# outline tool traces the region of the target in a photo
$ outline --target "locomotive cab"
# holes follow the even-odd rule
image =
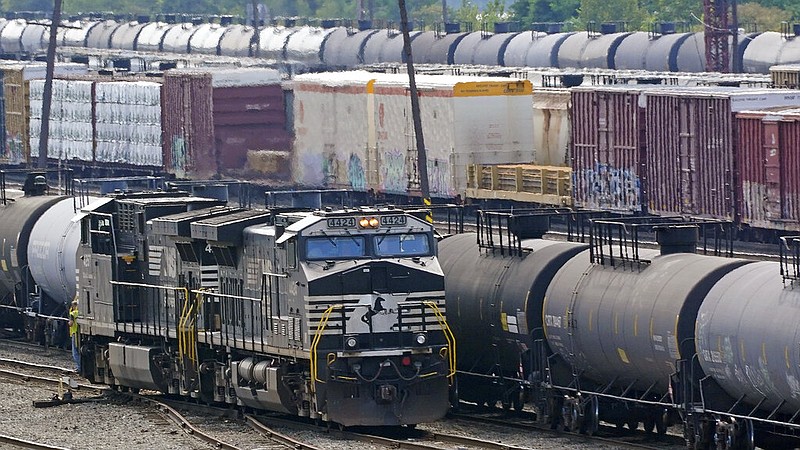
[[[450,350],[444,313],[444,278],[436,256],[436,243],[431,225],[401,210],[369,210],[322,212],[311,215],[285,215],[287,227],[275,242],[286,252],[287,269],[285,281],[287,285],[289,310],[303,308],[308,320],[307,339],[304,343],[310,349],[310,387],[320,412],[329,420],[347,425],[401,424],[435,420],[446,413],[448,406],[447,388],[451,367]]]

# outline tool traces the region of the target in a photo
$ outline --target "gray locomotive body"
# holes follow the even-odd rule
[[[398,425],[432,421],[442,417],[449,407],[449,380],[454,373],[453,341],[444,317],[444,278],[438,263],[432,225],[398,209],[372,209],[317,212],[250,210],[219,205],[206,199],[124,194],[82,213],[82,242],[78,253],[80,313],[84,373],[91,379],[126,388],[155,390],[320,419],[346,425]]]

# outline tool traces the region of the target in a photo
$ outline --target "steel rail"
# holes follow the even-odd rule
[[[215,446],[217,448],[227,450],[242,450],[237,447],[212,436],[202,431],[193,425],[181,414],[175,409],[163,402],[149,397],[131,393],[127,393],[131,398],[138,399],[154,406],[161,413],[166,417],[175,423],[185,432]]]
[[[272,429],[260,421],[256,417],[249,415],[245,415],[244,418],[254,430],[271,440],[281,444],[289,448],[301,450],[320,450],[320,448],[297,440],[286,435],[280,433]]]
[[[46,444],[34,442],[22,439],[16,438],[11,436],[0,434],[0,443],[4,444],[8,444],[14,447],[20,448],[42,450],[69,450],[63,447],[54,446]]]

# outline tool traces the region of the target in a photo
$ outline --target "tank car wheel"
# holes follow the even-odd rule
[[[655,430],[656,426],[656,419],[649,413],[648,413],[643,420],[643,428],[646,433],[651,433]]]
[[[584,406],[584,413],[580,430],[581,432],[590,436],[594,435],[599,429],[599,399],[595,396],[591,396]]]
[[[752,420],[745,419],[742,427],[740,427],[741,436],[740,437],[740,449],[745,450],[755,450],[754,435],[754,426]]]
[[[406,428],[411,429],[411,430],[416,429],[417,425],[418,424],[405,424]]]
[[[656,431],[658,435],[665,435],[669,426],[669,412],[666,410],[662,410],[655,418]]]
[[[517,389],[512,396],[512,406],[515,411],[520,412],[524,409],[524,391],[521,389]]]
[[[628,426],[629,429],[633,431],[638,429],[639,423],[638,419],[633,418],[629,418],[626,422]]]

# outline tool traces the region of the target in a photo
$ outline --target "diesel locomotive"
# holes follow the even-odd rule
[[[445,318],[444,277],[439,264],[433,226],[424,220],[424,213],[387,207],[313,211],[294,208],[250,209],[180,191],[118,192],[50,218],[49,226],[58,225],[57,232],[31,233],[59,204],[74,200],[67,196],[19,196],[5,205],[0,222],[4,237],[14,235],[14,241],[4,240],[2,283],[4,302],[10,306],[32,298],[31,293],[46,292],[61,309],[73,299],[78,299],[81,371],[89,380],[122,389],[151,390],[191,397],[205,402],[226,403],[302,416],[342,425],[394,426],[433,421],[443,417],[450,405],[450,388],[455,372],[455,343]],[[44,264],[59,265],[63,280],[46,285],[48,278],[39,274]],[[46,249],[58,249],[58,258],[44,259]],[[27,253],[16,251],[29,242]],[[20,282],[10,277],[28,276]]]
[[[724,223],[670,218],[593,219],[582,243],[542,238],[552,214],[518,212],[501,219],[507,228],[497,228],[498,219],[479,221],[478,234],[449,237],[440,242],[440,258],[446,279],[449,319],[458,343],[458,389],[460,398],[480,404],[502,402],[505,407],[532,405],[543,422],[565,430],[594,433],[601,422],[665,433],[670,425],[682,425],[688,448],[709,449],[795,448],[798,444],[800,405],[797,401],[800,354],[798,350],[798,280],[800,247],[796,238],[784,238],[780,262],[768,262],[729,257],[732,249],[724,244]],[[718,255],[697,254],[699,229],[706,238],[701,248],[713,248]],[[645,236],[661,245],[654,248],[641,244]]]

